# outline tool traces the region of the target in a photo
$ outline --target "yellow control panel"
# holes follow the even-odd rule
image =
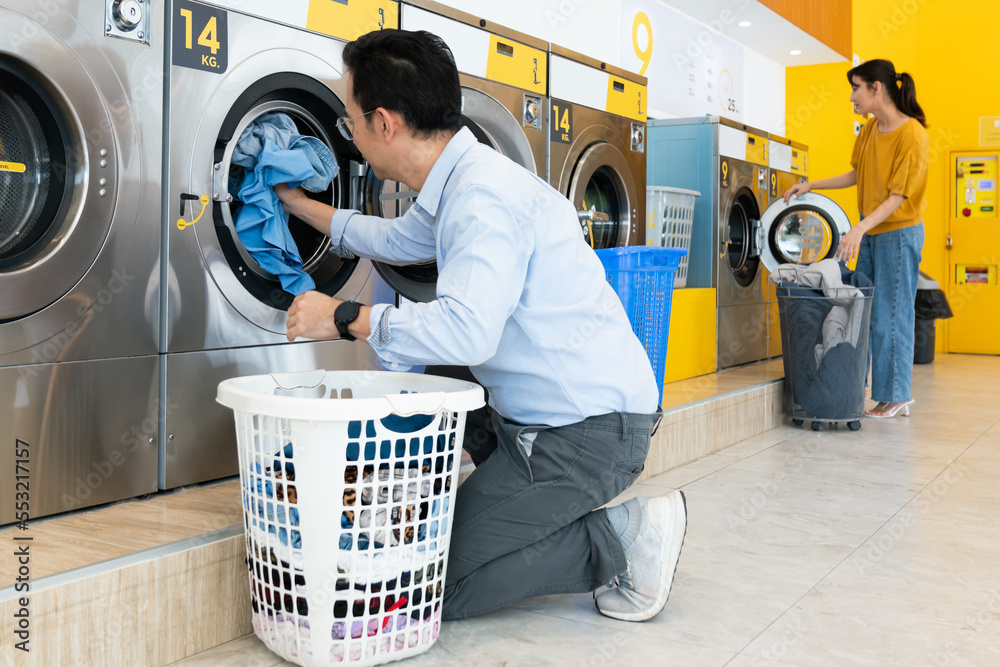
[[[798,175],[808,176],[808,150],[798,149],[793,147],[791,153],[791,172]]]
[[[306,29],[347,41],[353,41],[362,35],[375,30],[399,28],[399,3],[391,0],[351,0],[351,2],[340,2],[336,0],[309,0]]]
[[[486,78],[495,81],[544,95],[546,91],[547,77],[547,52],[494,34],[491,38],[487,62]]]
[[[645,123],[647,119],[646,112],[647,88],[641,84],[624,78],[609,74],[606,110],[607,112]]]
[[[765,167],[769,167],[768,147],[769,139],[747,132],[747,140],[746,161]]]
[[[956,158],[956,200],[955,217],[960,218],[997,218],[997,196],[998,156],[980,156],[969,157],[961,156]]]

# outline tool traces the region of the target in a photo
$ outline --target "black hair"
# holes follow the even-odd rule
[[[922,126],[927,127],[925,115],[916,98],[915,82],[909,73],[897,73],[892,62],[884,59],[873,59],[865,62],[851,69],[847,74],[848,81],[854,86],[853,76],[857,76],[870,87],[877,81],[881,83],[900,112],[917,120]]]
[[[370,32],[347,44],[343,52],[343,61],[353,78],[353,96],[363,113],[369,113],[380,107],[399,112],[406,123],[416,136],[425,138],[442,131],[456,131],[461,123],[461,91],[456,64],[452,52],[442,39],[426,31],[413,32],[400,30],[387,29]],[[369,115],[365,121],[370,124],[373,118]]]

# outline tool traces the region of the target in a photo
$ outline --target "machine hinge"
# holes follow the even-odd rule
[[[953,246],[953,239],[952,237],[949,233],[946,238],[946,249],[951,250]]]

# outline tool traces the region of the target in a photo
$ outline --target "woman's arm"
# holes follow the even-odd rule
[[[836,252],[836,259],[846,262],[853,259],[857,256],[862,237],[893,214],[901,206],[905,199],[901,194],[890,194],[887,199],[843,236]]]
[[[816,189],[839,189],[853,186],[857,184],[857,173],[855,169],[851,171],[837,176],[819,180],[814,182],[800,183],[793,186],[786,191],[783,197],[786,204],[791,197],[800,195]]]

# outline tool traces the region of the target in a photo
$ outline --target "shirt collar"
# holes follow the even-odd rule
[[[447,181],[459,161],[466,152],[478,142],[473,134],[467,127],[463,127],[452,137],[432,167],[416,200],[419,205],[432,216],[436,216],[439,204]]]

